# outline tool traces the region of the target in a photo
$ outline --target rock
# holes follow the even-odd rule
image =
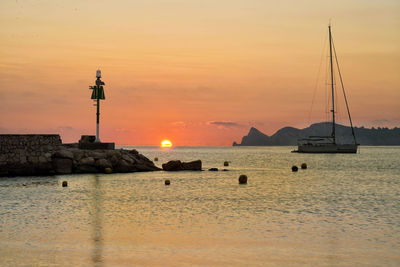
[[[201,160],[195,160],[197,161],[187,162],[188,163],[184,162],[182,164],[184,170],[190,170],[201,171],[202,169],[202,164]]]
[[[105,153],[107,158],[109,158],[115,155],[115,156],[120,157],[121,155],[121,150],[106,150]]]
[[[135,166],[126,161],[127,160],[122,159],[120,160],[119,160],[114,169],[115,169],[116,172],[121,172],[123,173],[136,171],[136,170]]]
[[[136,166],[135,166],[137,171],[154,171],[161,170],[161,169],[157,167],[152,164],[144,163],[146,164],[136,164]]]
[[[98,173],[99,171],[95,166],[91,165],[78,165],[77,167],[76,165],[75,172],[78,173]]]
[[[25,156],[21,156],[20,159],[20,163],[23,164],[27,163],[27,157]]]
[[[48,159],[47,158],[43,156],[39,156],[38,160],[40,164],[41,163],[47,163],[48,161]]]
[[[79,161],[83,158],[85,157],[85,155],[84,151],[77,149],[73,151],[74,159],[74,160]]]
[[[182,163],[180,160],[175,160],[162,164],[162,169],[166,171],[178,171],[183,170]]]
[[[112,173],[112,169],[110,168],[105,168],[104,171],[106,174],[111,174]]]
[[[83,158],[77,163],[80,165],[87,165],[92,166],[96,163],[95,162],[94,158],[90,157],[85,157],[87,158]]]
[[[53,158],[58,158],[73,159],[74,157],[74,156],[73,152],[69,150],[63,149],[64,150],[59,150],[54,153]]]
[[[201,160],[198,160],[190,162],[182,162],[179,160],[174,160],[163,164],[162,165],[163,170],[168,171],[173,171],[192,170],[202,170],[202,164]]]
[[[95,163],[95,167],[96,167],[101,170],[105,169],[106,168],[111,168],[112,166],[112,165],[108,160],[104,159],[97,159]]]
[[[228,169],[224,169],[221,171],[230,171]]]
[[[124,154],[123,156],[122,154],[122,159],[126,161],[130,164],[134,164],[136,161],[135,159],[128,154]]]
[[[68,174],[72,173],[72,168],[73,164],[72,159],[66,158],[53,158],[52,163],[54,169],[57,174]]]
[[[39,158],[36,156],[28,156],[27,159],[28,162],[31,163],[35,164],[39,163]]]
[[[209,171],[218,171],[218,168],[210,168]]]
[[[148,158],[141,154],[137,154],[136,157],[136,159],[143,160],[144,161],[151,162]]]
[[[99,151],[89,150],[87,154],[90,157],[92,157],[96,159],[105,158],[105,153],[101,151]]]
[[[113,166],[117,165],[117,164],[120,159],[120,157],[116,154],[114,155],[112,155],[109,159],[109,160],[112,165]]]
[[[158,161],[158,157],[156,157],[155,156],[154,161]]]
[[[139,154],[137,150],[133,149],[129,151],[130,154],[137,155]]]

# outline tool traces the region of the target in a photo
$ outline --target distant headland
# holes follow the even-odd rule
[[[233,142],[233,146],[293,146],[297,145],[297,140],[301,138],[305,138],[309,136],[320,136],[329,135],[331,130],[332,124],[331,122],[322,122],[320,123],[316,123],[304,129],[299,129],[292,127],[284,127],[271,136],[265,134],[253,127],[252,126],[247,136],[243,136],[241,143]],[[396,127],[392,129],[386,128],[374,128],[354,127],[357,142],[361,145],[380,146],[395,146],[400,145],[400,128]],[[348,142],[352,142],[351,128],[347,126],[336,124],[336,135],[339,136],[341,140]]]

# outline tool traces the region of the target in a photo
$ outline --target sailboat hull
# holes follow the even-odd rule
[[[333,144],[303,144],[298,146],[298,150],[293,151],[293,152],[304,153],[357,153],[358,144],[335,144],[331,143]]]

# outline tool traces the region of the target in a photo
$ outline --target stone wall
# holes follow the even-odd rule
[[[45,134],[41,135],[31,134],[0,134],[0,165],[14,164],[22,164],[31,163],[36,164],[40,162],[47,163],[52,153],[62,144],[60,136],[56,134]]]

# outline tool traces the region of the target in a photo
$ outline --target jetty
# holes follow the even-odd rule
[[[99,143],[91,142],[96,137],[86,136],[82,136],[81,140],[77,143],[69,144],[63,144],[58,134],[0,134],[0,177],[15,176],[32,176],[62,174],[87,173],[105,173],[107,169],[111,169],[113,173],[121,173],[145,171],[155,171],[160,170],[153,162],[135,150],[114,149],[114,143]]]

